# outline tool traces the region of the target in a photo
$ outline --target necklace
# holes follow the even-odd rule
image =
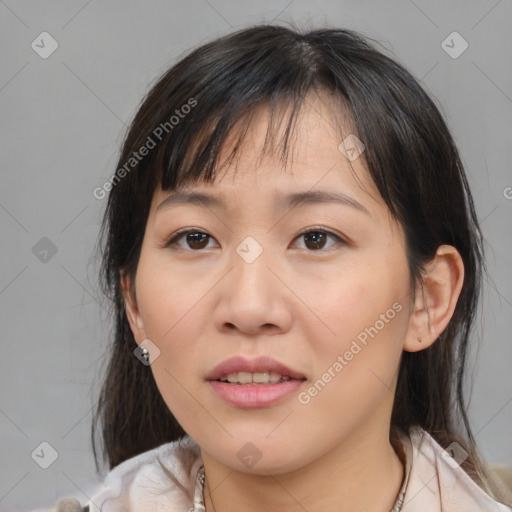
[[[198,471],[196,478],[194,495],[193,506],[193,512],[206,512],[206,508],[204,502],[204,490],[205,476],[204,465],[201,465]],[[404,480],[398,496],[393,507],[390,512],[399,512],[402,510],[410,469],[410,461],[406,466],[406,470]],[[212,500],[212,506],[215,508]]]
[[[196,479],[194,496],[193,505],[193,512],[207,512],[204,504],[204,484],[205,480],[204,465],[201,465],[198,471]]]

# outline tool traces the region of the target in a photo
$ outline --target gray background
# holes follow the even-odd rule
[[[1,341],[0,404],[0,510],[24,510],[53,505],[57,498],[74,495],[84,502],[96,480],[89,437],[92,403],[99,389],[100,364],[110,329],[98,298],[93,250],[105,201],[93,198],[92,189],[102,185],[114,170],[123,134],[149,84],[184,52],[215,37],[258,22],[295,23],[303,27],[338,26],[359,30],[383,43],[422,83],[441,107],[461,151],[475,197],[476,206],[488,244],[488,263],[491,282],[487,282],[478,330],[482,339],[477,364],[471,364],[475,378],[470,413],[479,446],[489,462],[512,464],[512,376],[510,370],[512,351],[511,208],[511,168],[512,74],[510,69],[512,1],[489,1],[315,1],[266,0],[257,2],[219,0],[165,1],[22,1],[0,0],[1,67],[0,94],[2,168],[0,194],[2,261],[0,276]],[[30,47],[42,31],[48,31],[60,46],[45,60]],[[45,440],[58,452],[58,457],[48,469],[42,469],[30,455]],[[455,30],[470,44],[457,59],[448,54],[440,44]],[[53,255],[48,241],[39,241],[46,236],[58,251]],[[461,40],[454,40],[452,52],[460,49]]]

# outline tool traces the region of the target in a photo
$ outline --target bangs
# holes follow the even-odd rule
[[[255,113],[266,110],[268,114],[268,126],[261,158],[270,151],[286,166],[295,128],[306,97],[312,93],[325,92],[336,103],[341,103],[342,96],[332,73],[324,67],[321,53],[299,35],[271,27],[258,31],[242,31],[223,38],[212,45],[206,45],[194,51],[170,70],[160,81],[146,103],[154,106],[150,115],[153,127],[168,119],[192,98],[197,104],[179,123],[163,137],[156,152],[152,168],[146,171],[153,174],[163,190],[172,190],[200,180],[210,184],[215,178],[217,171],[230,164],[239,152]],[[220,155],[227,151],[226,159],[220,163]]]
[[[330,119],[325,119],[336,131],[336,135],[340,141],[349,133],[354,133],[352,117],[347,114],[346,104],[339,97],[312,86],[310,90],[293,97],[284,93],[279,97],[275,94],[269,99],[257,101],[251,105],[232,105],[229,110],[223,109],[219,112],[212,112],[198,131],[190,129],[187,145],[179,145],[170,139],[156,154],[157,181],[164,191],[176,190],[198,183],[212,183],[218,176],[220,172],[235,163],[233,170],[238,171],[237,158],[240,154],[255,117],[262,115],[266,117],[266,133],[256,165],[260,165],[265,156],[269,154],[278,159],[284,171],[293,159],[297,129],[309,99],[316,93],[322,102],[329,104]]]
[[[350,134],[354,134],[366,146],[361,158],[392,214],[396,215],[395,205],[404,187],[394,185],[397,172],[386,163],[403,159],[407,152],[403,150],[407,142],[397,138],[397,125],[402,135],[409,130],[407,119],[389,106],[397,101],[395,87],[389,85],[402,80],[400,76],[384,78],[381,68],[385,63],[391,75],[400,70],[383,55],[377,56],[367,42],[348,31],[335,31],[335,46],[324,46],[322,31],[304,35],[272,25],[233,33],[196,49],[168,70],[150,91],[133,122],[141,131],[128,134],[120,161],[125,162],[136,147],[140,147],[158,131],[159,136],[148,156],[134,167],[136,176],[124,192],[143,206],[142,211],[147,211],[149,197],[159,185],[164,191],[172,191],[197,182],[212,183],[220,170],[231,163],[239,153],[255,114],[265,110],[268,114],[268,125],[260,160],[269,152],[277,156],[286,169],[297,126],[307,97],[316,94],[329,104],[329,123],[337,132],[339,144]],[[402,102],[408,94],[417,98],[413,91],[403,91]],[[221,163],[221,154],[226,156]]]

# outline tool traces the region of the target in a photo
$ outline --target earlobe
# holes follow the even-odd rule
[[[139,343],[146,338],[145,334],[144,325],[139,312],[136,300],[134,287],[132,285],[132,281],[130,276],[126,274],[121,274],[121,284],[127,318],[136,342]]]
[[[434,258],[426,267],[422,283],[418,285],[415,296],[413,309],[409,320],[409,324],[403,347],[405,351],[414,352],[427,348],[433,344],[445,329],[453,315],[462,288],[464,277],[464,267],[461,256],[454,247],[447,245],[442,245],[438,249]]]

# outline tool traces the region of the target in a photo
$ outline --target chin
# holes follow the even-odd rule
[[[222,444],[217,443],[210,449],[207,445],[201,445],[212,457],[233,470],[249,474],[268,476],[268,474],[276,475],[298,470],[316,457],[312,456],[310,461],[304,452],[302,443],[289,439],[289,447],[280,439],[271,441],[263,435],[252,437],[244,433],[243,440],[236,436]]]

